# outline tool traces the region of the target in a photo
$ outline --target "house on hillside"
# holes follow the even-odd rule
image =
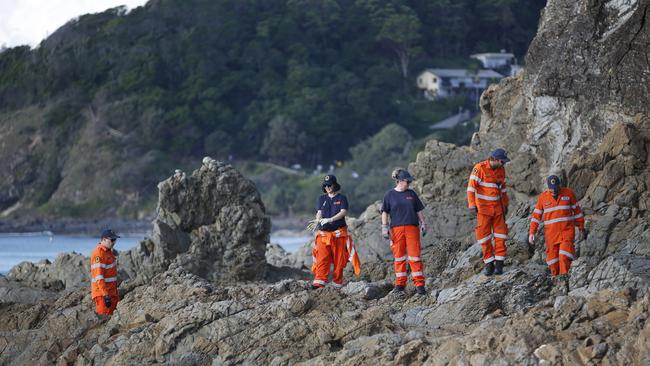
[[[496,52],[490,53],[480,53],[471,55],[470,57],[481,62],[483,68],[494,70],[506,76],[516,76],[516,74],[522,70],[522,67],[518,65],[515,55],[511,53],[506,53],[504,49],[497,53]]]
[[[482,70],[472,71],[464,69],[425,69],[417,78],[417,84],[418,88],[424,90],[424,94],[426,98],[431,100],[469,93],[480,95],[490,84],[498,82],[504,76],[492,70]]]

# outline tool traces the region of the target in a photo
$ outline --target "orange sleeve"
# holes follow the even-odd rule
[[[91,285],[93,289],[93,293],[98,294],[104,296],[108,295],[107,286],[106,282],[104,281],[105,275],[105,268],[99,264],[104,264],[105,260],[101,254],[94,251],[91,256]]]
[[[571,203],[574,215],[575,224],[577,225],[580,230],[584,230],[585,226],[585,220],[584,215],[578,203],[574,193],[572,191],[571,194]]]
[[[543,207],[541,199],[541,195],[538,199],[531,216],[531,220],[529,234],[536,234],[538,230],[541,223],[542,223]]]
[[[472,208],[477,206],[476,199],[476,194],[478,187],[478,180],[482,178],[480,178],[480,170],[476,165],[473,169],[468,181],[467,192],[468,208]]]

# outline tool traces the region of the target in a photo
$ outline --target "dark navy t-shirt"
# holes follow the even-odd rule
[[[391,219],[390,226],[392,227],[404,225],[418,225],[419,221],[417,213],[425,208],[418,196],[413,190],[409,189],[403,192],[400,192],[394,189],[392,189],[385,194],[381,211],[389,214]]]
[[[334,216],[339,213],[343,209],[348,210],[348,202],[346,196],[339,194],[331,198],[326,193],[318,198],[316,206],[316,211],[320,210],[323,218],[329,218]],[[346,226],[345,218],[340,219],[324,225],[321,229],[325,231],[334,231],[342,227]]]

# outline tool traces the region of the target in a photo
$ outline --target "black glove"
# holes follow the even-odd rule
[[[581,240],[586,240],[588,236],[588,231],[586,229],[582,229],[584,230],[581,230]]]
[[[110,296],[106,295],[105,297],[104,295],[104,303],[107,308],[110,308],[112,305],[112,300]]]
[[[504,209],[504,216],[507,216],[508,214],[508,209],[507,205]]]
[[[475,217],[477,216],[478,212],[478,210],[476,206],[475,207],[471,207],[469,208],[470,214],[471,214]]]
[[[527,243],[528,255],[529,259],[533,257],[535,253],[535,246],[533,244]]]

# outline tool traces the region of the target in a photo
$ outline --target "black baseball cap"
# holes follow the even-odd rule
[[[121,237],[115,233],[112,229],[104,229],[101,234],[101,238],[108,238],[112,240],[119,238]]]

